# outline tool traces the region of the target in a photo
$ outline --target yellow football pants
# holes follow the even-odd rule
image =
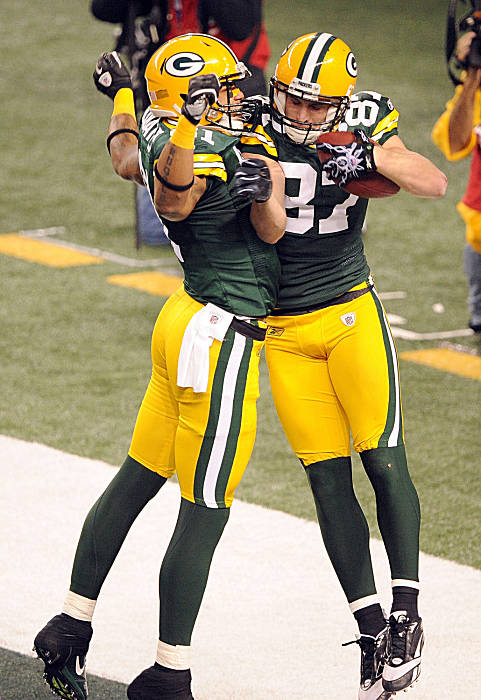
[[[397,355],[384,310],[375,289],[353,300],[301,315],[269,317],[266,341],[266,355],[272,392],[277,412],[292,449],[305,466],[323,460],[350,456],[350,433],[355,451],[360,452],[378,447],[389,447],[403,444],[403,433]],[[363,284],[352,288],[357,289],[367,285]]]
[[[253,449],[257,421],[256,402],[259,394],[258,383],[258,364],[263,341],[255,341],[229,328],[223,341],[214,340],[210,350],[210,362],[208,389],[203,393],[194,393],[193,389],[177,387],[177,365],[184,331],[191,317],[203,307],[181,288],[165,304],[157,319],[152,336],[152,375],[138,415],[129,451],[129,455],[146,467],[168,478],[177,473],[182,497],[197,504],[215,508],[230,507],[234,492],[244,472]]]

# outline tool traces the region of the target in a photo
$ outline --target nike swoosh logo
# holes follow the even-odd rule
[[[391,666],[386,664],[383,671],[383,679],[390,681],[400,678],[420,664],[421,660],[421,657],[417,657],[406,663],[396,667]]]
[[[84,660],[84,663],[82,667],[80,664],[80,657],[77,656],[76,659],[75,670],[76,668],[76,673],[81,676],[85,673],[86,664]]]

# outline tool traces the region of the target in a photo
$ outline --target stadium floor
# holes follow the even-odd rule
[[[1,691],[0,700],[51,700],[54,696],[48,687],[39,680],[41,678],[40,671],[44,666],[39,660],[14,652],[4,649],[0,649],[0,662],[1,676],[0,685]],[[94,700],[126,700],[126,685],[89,674],[88,683],[90,697]]]
[[[210,579],[193,638],[193,682],[195,700],[344,700],[357,697],[359,655],[356,645],[343,649],[340,643],[353,639],[355,630],[348,608],[321,543],[317,524],[243,502],[235,502],[227,529],[216,553]],[[62,606],[78,535],[85,514],[115,472],[112,465],[67,454],[45,446],[0,436],[1,475],[0,510],[3,524],[10,526],[0,541],[0,561],[9,563],[0,571],[0,700],[41,700],[52,697],[41,681],[42,665],[30,652],[35,634]],[[88,659],[91,700],[125,698],[124,687],[140,670],[152,664],[156,646],[158,569],[175,521],[179,501],[177,485],[168,483],[137,519],[105,583],[95,614],[94,634]],[[421,558],[422,594],[420,604],[425,624],[427,640],[420,683],[405,696],[413,700],[477,699],[480,679],[478,621],[481,617],[481,571],[423,554]],[[387,606],[389,587],[387,563],[381,543],[372,539],[371,547],[380,596]],[[469,668],[469,685],[464,675]]]

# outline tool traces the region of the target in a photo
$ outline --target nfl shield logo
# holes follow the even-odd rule
[[[356,316],[354,312],[350,312],[352,313],[345,314],[340,317],[342,322],[348,327],[353,326],[355,322]]]

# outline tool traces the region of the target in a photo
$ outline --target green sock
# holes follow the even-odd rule
[[[145,505],[156,495],[167,479],[145,467],[129,456],[103,493],[91,509],[86,518],[78,544],[73,566],[70,590],[78,594],[94,600],[98,598],[101,587],[132,524]]]
[[[160,573],[160,610],[159,639],[168,644],[190,646],[191,636],[206,586],[212,558],[229,516],[229,509],[207,508],[182,499],[176,527],[163,560]]]
[[[375,491],[378,523],[390,564],[392,579],[407,579],[417,581],[418,576],[420,509],[418,496],[409,474],[404,446],[387,448],[383,447],[365,451],[360,454],[363,465]]]
[[[352,469],[350,456],[317,462],[306,467],[306,471],[314,497],[320,528],[326,549],[348,601],[351,602],[376,593],[369,547],[369,531],[367,522],[355,495],[352,480]]]

